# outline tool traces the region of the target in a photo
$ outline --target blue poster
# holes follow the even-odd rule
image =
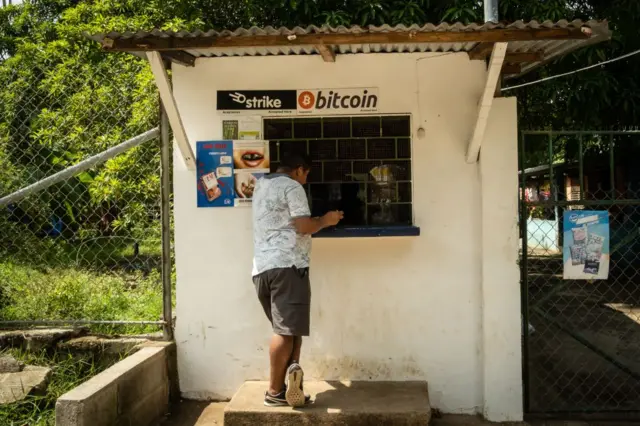
[[[235,198],[234,179],[233,146],[233,141],[205,141],[203,142],[197,142],[196,150],[197,172],[197,207],[233,207]]]
[[[564,242],[563,247],[564,279],[585,280],[603,280],[608,278],[610,258],[610,236],[609,215],[608,211],[573,211],[564,211]]]

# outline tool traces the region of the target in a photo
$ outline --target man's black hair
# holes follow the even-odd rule
[[[285,154],[281,161],[279,165],[278,170],[284,172],[290,172],[298,168],[302,167],[306,171],[310,170],[312,165],[311,159],[308,155],[304,154],[297,154]]]

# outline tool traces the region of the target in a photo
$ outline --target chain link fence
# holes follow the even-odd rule
[[[75,57],[62,55],[49,59],[39,55],[8,58],[0,61],[0,197],[10,202],[0,203],[0,321],[62,321],[77,320],[142,322],[125,327],[115,324],[95,326],[102,332],[138,332],[157,331],[162,319],[161,241],[160,146],[157,129],[143,142],[85,170],[79,171],[43,190],[35,191],[18,200],[7,196],[101,153],[158,126],[158,102],[152,75],[145,61],[126,55],[106,55],[93,46]]]
[[[524,329],[525,408],[531,414],[630,418],[640,415],[640,170],[637,164],[640,153],[640,131],[620,132],[526,132],[521,136],[520,181],[522,254],[521,259]],[[608,212],[610,225],[609,238],[609,267],[608,278],[603,280],[568,280],[563,278],[565,248],[563,218],[565,211],[594,210]]]

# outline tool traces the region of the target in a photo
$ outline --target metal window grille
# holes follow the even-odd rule
[[[270,119],[263,119],[264,138],[270,141],[272,172],[277,169],[280,161],[285,155],[299,153],[310,155],[313,162],[307,190],[313,215],[320,215],[334,208],[340,209],[345,203],[350,207],[360,205],[346,216],[345,224],[354,226],[377,225],[412,225],[411,143],[410,116],[404,115],[383,116],[333,117]],[[371,172],[375,167],[389,166],[393,174],[392,181],[382,189]]]

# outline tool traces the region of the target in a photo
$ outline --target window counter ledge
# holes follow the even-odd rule
[[[365,226],[361,227],[356,227],[334,228],[325,229],[312,236],[314,238],[348,238],[371,237],[414,237],[420,235],[420,228],[415,226]]]

